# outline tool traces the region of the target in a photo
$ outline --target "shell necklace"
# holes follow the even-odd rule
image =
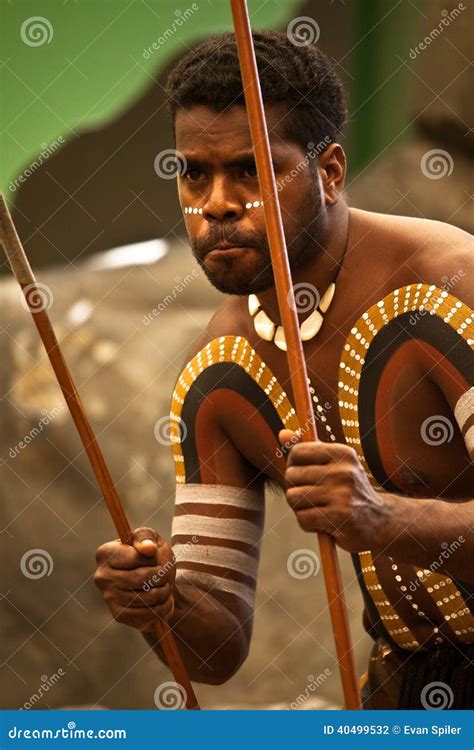
[[[264,311],[258,298],[254,293],[248,296],[248,306],[249,312],[253,319],[255,330],[260,337],[267,341],[272,341],[281,350],[286,351],[287,348],[283,326],[275,324]],[[313,338],[317,334],[321,327],[323,322],[323,314],[326,313],[333,299],[335,291],[335,283],[332,282],[320,300],[316,294],[316,307],[300,326],[300,336],[303,341],[307,341]]]

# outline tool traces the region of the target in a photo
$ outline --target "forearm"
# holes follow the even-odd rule
[[[247,654],[248,644],[245,632],[237,617],[215,598],[192,586],[180,585],[175,587],[175,610],[172,619],[169,623],[172,628],[191,680],[211,684],[220,684],[231,677],[243,662]],[[154,649],[161,660],[166,663],[164,655],[155,635],[150,633],[144,633],[146,640]]]
[[[414,499],[387,493],[381,495],[388,506],[387,522],[384,526],[373,552],[382,555],[389,555],[396,561],[408,563],[452,576],[469,583],[474,583],[474,533],[474,499],[458,502],[448,502],[438,499]]]

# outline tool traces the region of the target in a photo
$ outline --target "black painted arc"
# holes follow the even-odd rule
[[[358,415],[361,444],[365,458],[377,482],[388,491],[402,493],[402,489],[397,487],[388,477],[383,466],[377,443],[377,436],[375,426],[375,406],[377,389],[383,372],[390,358],[399,347],[408,340],[421,340],[435,348],[456,368],[469,384],[474,384],[474,354],[467,342],[440,317],[426,313],[422,315],[413,311],[402,314],[392,320],[377,333],[367,350],[359,384],[359,406]]]
[[[224,362],[211,364],[195,379],[186,395],[181,412],[181,445],[184,461],[186,483],[201,483],[201,475],[197,448],[195,424],[198,411],[203,400],[214,391],[224,388],[239,394],[255,407],[267,423],[277,439],[279,431],[284,425],[274,405],[261,386],[245,371],[243,367],[233,362]]]

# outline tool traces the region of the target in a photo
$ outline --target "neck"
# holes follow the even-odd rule
[[[328,210],[328,220],[327,231],[324,243],[324,249],[318,256],[311,260],[304,266],[292,272],[292,278],[293,286],[299,283],[311,284],[315,286],[321,296],[335,279],[340,267],[346,248],[348,238],[349,220],[349,210],[344,201],[340,200],[337,204]],[[277,324],[281,324],[276,288],[274,286],[257,294],[258,298],[263,308],[272,321]],[[298,316],[301,323],[310,314],[306,312]]]

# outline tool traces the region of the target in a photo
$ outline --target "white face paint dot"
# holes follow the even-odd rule
[[[253,203],[253,207],[256,208],[260,206],[260,201],[254,201]]]
[[[194,208],[193,211],[194,214],[197,214],[198,213],[198,209],[196,208]]]
[[[245,205],[246,209],[248,209],[252,208],[252,204],[251,202],[247,202]]]

